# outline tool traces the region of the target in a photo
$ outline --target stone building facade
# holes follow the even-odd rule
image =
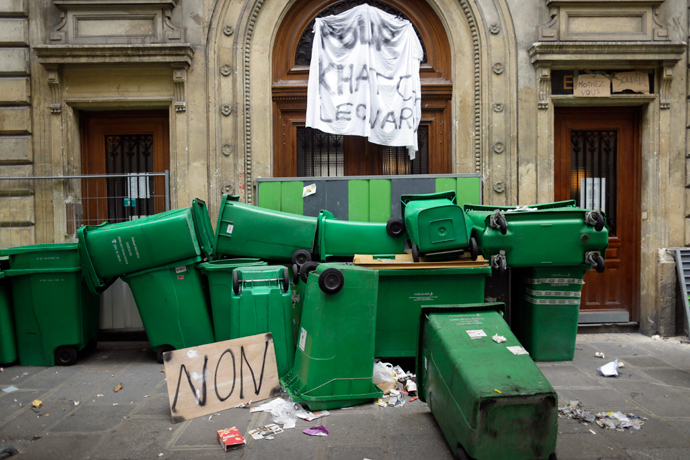
[[[395,0],[373,3],[412,20],[426,49],[426,61],[422,64],[423,97],[429,146],[429,173],[474,173],[481,174],[485,204],[508,205],[540,203],[577,197],[581,187],[605,188],[602,170],[574,163],[577,135],[599,145],[598,159],[616,166],[605,175],[611,191],[608,205],[618,225],[608,256],[615,281],[599,288],[599,322],[638,322],[643,333],[674,334],[676,326],[675,263],[663,248],[690,245],[690,162],[687,155],[687,72],[688,2],[684,0]],[[299,60],[314,16],[359,3],[349,0],[5,0],[0,3],[0,177],[62,176],[111,173],[99,158],[104,154],[93,136],[154,133],[154,169],[170,171],[169,194],[171,208],[186,206],[197,196],[207,201],[210,210],[216,213],[222,193],[240,194],[242,201],[254,202],[256,178],[297,175],[297,141],[303,121],[308,68]],[[84,190],[20,181],[0,182],[1,245],[73,241],[74,229],[65,224]],[[629,88],[598,95],[576,94],[578,82],[603,78]],[[362,157],[344,170],[353,174],[380,174]],[[601,160],[611,149],[620,151],[611,160]]]

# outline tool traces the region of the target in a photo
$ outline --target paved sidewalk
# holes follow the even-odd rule
[[[0,389],[16,386],[19,390],[9,393],[0,390],[0,447],[12,446],[19,450],[17,458],[28,459],[315,459],[391,460],[396,459],[450,459],[454,458],[426,404],[415,400],[400,408],[382,408],[372,404],[332,411],[330,416],[319,420],[331,431],[328,437],[307,437],[301,429],[317,424],[300,421],[295,429],[276,435],[274,440],[248,441],[246,446],[224,453],[215,441],[216,430],[236,425],[242,432],[271,422],[269,413],[251,413],[246,409],[233,409],[177,424],[171,424],[163,366],[156,363],[146,342],[100,343],[95,352],[72,367],[6,367],[0,375]],[[575,361],[538,364],[558,393],[562,404],[577,399],[588,412],[622,411],[649,418],[640,430],[619,432],[560,418],[557,451],[558,459],[690,459],[690,345],[680,343],[680,338],[656,340],[637,334],[587,334],[578,336]],[[596,368],[616,358],[626,363],[618,378],[605,378],[597,374]],[[43,408],[34,410],[30,404],[36,399],[42,400]],[[605,352],[605,360],[594,357],[596,351]],[[123,389],[116,393],[112,388],[123,383]]]

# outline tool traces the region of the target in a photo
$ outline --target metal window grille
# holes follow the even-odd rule
[[[297,127],[297,162],[298,176],[303,177],[314,177],[318,176],[329,177],[344,176],[344,136],[326,133],[314,128]]]
[[[578,206],[588,209],[603,210],[606,214],[610,236],[616,236],[617,208],[617,131],[571,131],[571,199],[576,200]]]
[[[410,160],[407,148],[403,147],[394,147],[384,146],[382,149],[382,174],[387,175],[427,174],[428,174],[428,125],[420,125],[418,129],[418,149],[414,160]]]

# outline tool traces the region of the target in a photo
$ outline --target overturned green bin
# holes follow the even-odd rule
[[[163,363],[163,353],[176,349],[186,348],[215,342],[214,337],[206,281],[197,268],[202,257],[198,256],[192,258],[122,276],[122,280],[130,286],[151,346],[156,352],[157,361]]]
[[[11,282],[4,272],[9,266],[6,256],[1,256],[0,259],[0,365],[9,364],[17,360],[16,338],[12,306]]]
[[[79,351],[85,348],[95,346],[99,317],[99,307],[98,296],[89,293],[79,262],[77,243],[65,243],[27,246],[5,249],[0,252],[8,257],[10,268],[3,272],[12,284],[12,297],[18,356],[20,365],[33,366],[71,365],[77,362]]]
[[[430,307],[424,309],[421,317],[419,351],[417,362],[417,379],[420,399],[427,403],[451,448],[460,459],[493,460],[514,460],[555,459],[558,422],[557,394],[509,329],[502,316],[503,304],[476,304]],[[491,338],[496,335],[506,338],[501,344]]]
[[[294,366],[281,382],[294,402],[304,402],[311,410],[333,409],[361,404],[381,396],[382,392],[373,384],[374,342],[376,316],[378,272],[361,267],[331,264],[322,264],[309,274],[302,314],[302,318]]]

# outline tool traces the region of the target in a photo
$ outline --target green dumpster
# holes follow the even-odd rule
[[[10,364],[17,360],[16,338],[12,306],[11,283],[4,270],[8,268],[7,255],[0,257],[0,364]]]
[[[515,292],[511,315],[512,329],[516,336],[529,352],[534,361],[571,361],[574,356],[582,288],[584,275],[590,267],[586,265],[579,266],[520,269],[513,273],[514,287]]]
[[[287,268],[283,266],[255,266],[253,267],[239,267],[234,270],[232,276],[232,295],[230,299],[229,315],[225,316],[221,321],[229,330],[229,340],[268,332],[272,333],[279,376],[283,376],[291,369],[294,362],[294,350],[292,304],[289,273]]]
[[[315,252],[321,261],[334,260],[352,260],[355,254],[367,254],[386,255],[403,254],[405,248],[404,231],[401,225],[396,233],[390,229],[390,225],[385,223],[377,223],[344,221],[336,220],[330,211],[323,210],[319,213],[317,231],[317,248]]]
[[[302,314],[302,318],[294,366],[281,382],[294,402],[304,402],[311,410],[330,409],[358,405],[382,396],[382,392],[373,384],[374,344],[376,317],[378,272],[361,267],[331,264],[322,264],[309,274]]]
[[[467,250],[471,253],[472,259],[476,260],[478,253],[477,243],[472,237],[472,221],[466,217],[463,209],[456,204],[456,191],[448,191],[439,193],[401,196],[401,213],[404,217],[404,221],[414,261],[419,261],[419,256],[424,254],[426,261],[455,259]]]
[[[236,259],[227,259],[211,261],[199,264],[198,269],[207,277],[210,297],[214,334],[216,341],[222,341],[232,339],[229,320],[230,316],[230,301],[232,293],[232,273],[237,267],[252,266],[265,266],[267,263],[254,258],[240,258]]]
[[[575,201],[568,201],[518,207],[510,206],[501,207],[474,205],[465,205],[465,210],[474,223],[473,233],[476,237],[480,250],[491,263],[493,267],[503,270],[508,267],[572,266],[590,262],[600,272],[604,270],[604,260],[605,250],[608,245],[608,229],[605,224],[605,215],[598,211],[589,211],[575,206]]]
[[[486,264],[480,266],[457,268],[431,269],[379,269],[378,288],[378,301],[376,327],[376,357],[416,357],[419,326],[419,318],[422,306],[455,303],[475,303],[484,301],[485,276],[491,276],[491,268]]]
[[[70,365],[76,363],[79,351],[95,344],[98,327],[99,307],[98,296],[89,292],[79,264],[77,243],[61,244],[37,245],[5,249],[1,252],[9,257],[10,269],[4,271],[7,278],[11,279],[17,348],[20,365],[35,366]]]
[[[212,326],[206,281],[197,268],[202,257],[196,257],[122,276],[122,280],[130,286],[151,346],[155,350],[158,361],[163,363],[163,353],[176,349],[186,348],[214,342],[213,326]]]
[[[421,316],[419,350],[417,361],[417,380],[420,398],[427,403],[451,448],[460,459],[499,460],[555,459],[558,422],[557,394],[528,354],[519,354],[523,349],[502,318],[503,303],[426,307]],[[499,344],[491,338],[495,335],[505,337],[506,341]]]
[[[271,210],[237,202],[232,200],[229,195],[224,195],[221,204],[216,232],[214,248],[216,257],[224,256],[239,257],[255,257],[266,260],[297,262],[301,264],[311,259],[315,241],[317,223],[317,219],[313,217],[308,217]]]
[[[113,224],[105,223],[99,225],[85,226],[78,229],[79,251],[82,265],[88,275],[89,285],[93,292],[101,292],[119,276],[160,266],[201,255],[209,258],[213,251],[213,233],[206,205],[202,200],[195,199],[191,208],[176,209],[130,221]]]

